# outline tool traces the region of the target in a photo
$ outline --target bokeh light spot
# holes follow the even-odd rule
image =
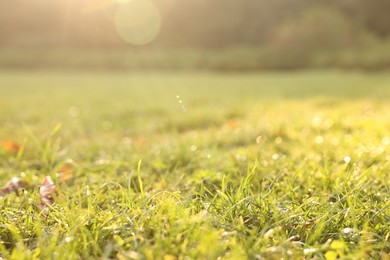
[[[276,145],[277,144],[281,144],[283,142],[283,138],[281,137],[276,137],[275,140]]]
[[[318,136],[315,138],[315,142],[318,144],[322,144],[324,141],[324,140],[323,136]]]
[[[160,31],[161,25],[161,16],[159,11],[154,4],[148,1],[144,0],[132,0],[125,4],[120,5],[117,10],[115,17],[115,23],[116,29],[121,38],[127,42],[131,44],[138,45],[142,45],[147,44],[151,42],[156,38]]]
[[[73,106],[71,107],[70,107],[68,112],[70,116],[75,118],[79,116],[80,114],[80,110],[77,106]]]
[[[351,157],[349,156],[345,156],[344,158],[344,162],[348,164],[351,162]]]

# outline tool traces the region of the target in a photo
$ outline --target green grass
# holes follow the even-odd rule
[[[16,175],[31,185],[18,197],[13,193],[0,199],[0,252],[4,258],[67,259],[107,258],[132,259],[287,259],[335,259],[390,258],[390,195],[389,190],[390,150],[390,76],[386,74],[317,72],[252,74],[162,73],[116,73],[0,72],[1,108],[0,140],[10,140],[23,146],[17,154],[0,147],[0,170],[2,185]],[[47,174],[55,180],[59,191],[47,217],[40,213],[38,187]],[[72,168],[65,175],[57,173],[65,164]]]

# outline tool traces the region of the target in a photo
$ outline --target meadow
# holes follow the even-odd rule
[[[2,187],[15,176],[27,184],[19,193],[4,194],[0,203],[0,255],[7,259],[224,259],[389,259],[390,247],[390,75],[386,73],[368,73],[329,71],[247,73],[165,72],[118,72],[9,71],[0,73],[0,174]],[[51,176],[57,187],[53,205],[48,205],[48,213],[41,212],[39,187],[45,176]]]

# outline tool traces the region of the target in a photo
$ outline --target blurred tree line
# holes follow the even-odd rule
[[[389,51],[390,21],[388,14],[390,7],[390,0],[230,0],[152,0],[161,12],[162,24],[160,33],[156,40],[146,46],[136,47],[122,40],[116,33],[113,18],[116,9],[120,2],[99,0],[0,0],[0,48],[19,48],[27,50],[62,48],[91,49],[134,49],[147,48],[172,49],[183,48],[199,50],[216,51],[231,49],[246,49],[256,51],[256,61],[247,63],[243,68],[292,68],[334,63],[342,56],[343,62],[351,65],[361,62],[378,67],[390,67],[387,57],[380,57],[384,52]],[[354,56],[367,50],[365,61],[360,61]],[[223,67],[223,61],[217,65]],[[212,60],[203,63],[211,64]]]

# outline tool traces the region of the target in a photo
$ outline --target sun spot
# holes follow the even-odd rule
[[[277,144],[281,144],[283,142],[283,138],[281,137],[276,137],[275,140],[276,145]]]
[[[324,124],[325,128],[329,129],[330,128],[334,125],[334,121],[331,119],[326,119],[324,122]]]
[[[322,144],[324,141],[324,140],[323,136],[318,136],[315,138],[315,142],[318,144]]]
[[[345,156],[344,159],[343,159],[345,163],[349,164],[351,161],[351,157],[349,156]]]
[[[340,140],[337,138],[332,138],[331,143],[333,146],[338,146],[340,144]]]
[[[313,117],[312,122],[312,126],[314,127],[318,127],[320,126],[322,122],[322,118],[318,116],[314,116],[316,117]]]
[[[247,160],[246,156],[240,154],[236,154],[236,160],[238,161],[242,161],[243,162]]]
[[[69,108],[68,112],[71,117],[75,118],[79,116],[80,114],[80,110],[77,106],[73,106]]]
[[[382,144],[386,146],[390,144],[390,138],[386,136],[386,138],[385,136],[382,140]]]
[[[376,151],[376,155],[379,155],[385,152],[385,148],[383,146],[379,146],[376,150],[375,153]]]
[[[160,12],[157,8],[152,2],[145,0],[134,0],[123,4],[118,7],[115,17],[115,25],[118,33],[123,40],[131,44],[138,45],[144,45],[149,43],[153,41],[158,35],[160,31],[161,27],[161,16]]]
[[[349,234],[358,232],[358,230],[353,228],[351,228],[347,227],[349,228],[345,228],[341,231],[345,234]]]
[[[132,139],[129,137],[123,137],[122,139],[122,143],[126,146],[131,146],[132,144]]]
[[[305,250],[304,248],[304,253],[305,255],[312,254],[318,251],[318,249],[316,248],[306,248]]]

